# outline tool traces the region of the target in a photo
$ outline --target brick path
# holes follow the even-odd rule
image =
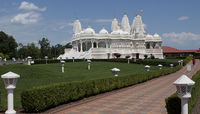
[[[195,67],[192,67],[192,72],[187,72],[186,69],[187,65],[185,66],[180,70],[175,73],[153,79],[149,81],[132,86],[112,92],[106,94],[102,96],[98,96],[80,103],[65,107],[52,112],[50,113],[53,114],[105,114],[166,114],[165,102],[165,98],[169,96],[175,92],[176,90],[175,86],[173,84],[174,81],[179,78],[183,74],[191,78],[200,68],[200,61],[196,59],[196,63]],[[191,60],[188,64],[192,64]]]

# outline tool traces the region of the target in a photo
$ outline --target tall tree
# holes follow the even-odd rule
[[[35,59],[39,58],[40,54],[40,50],[33,41],[30,45],[30,43],[28,43],[27,48],[27,55],[33,57],[31,58]]]
[[[43,39],[38,41],[38,44],[40,44],[40,50],[41,54],[40,57],[43,58],[46,56],[49,56],[47,57],[51,58],[50,55],[51,57],[50,43],[50,42],[47,38],[43,38]]]
[[[17,55],[17,49],[18,45],[13,37],[13,36],[8,35],[2,31],[0,31],[0,52],[4,53],[2,54],[7,54],[10,58],[18,56]]]
[[[18,44],[20,48],[19,48],[17,53],[19,58],[26,58],[28,56],[27,53],[27,46],[25,46],[21,43]]]

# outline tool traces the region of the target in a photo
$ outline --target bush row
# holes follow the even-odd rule
[[[186,57],[183,61],[183,65],[184,67],[187,63],[188,64],[189,61],[193,59],[191,58],[193,57],[190,56]]]
[[[165,69],[157,71],[152,71],[147,73],[133,74],[125,75],[116,77],[104,78],[75,82],[69,82],[57,84],[47,85],[39,87],[35,87],[28,89],[24,90],[21,94],[21,99],[22,107],[28,112],[41,112],[45,110],[56,106],[61,104],[66,103],[84,98],[90,96],[109,91],[120,88],[137,84],[145,81],[154,78],[171,73],[175,72],[183,67],[179,65],[173,68]]]
[[[200,89],[200,69],[192,78],[192,79],[195,83],[195,84],[192,88],[191,97],[188,101],[188,111],[190,114],[192,113],[192,109],[196,103],[199,93]],[[181,114],[181,101],[179,97],[178,98],[178,94],[177,92],[173,94],[169,97],[165,99],[167,111],[168,111],[168,114]]]
[[[152,60],[154,61],[150,60],[144,60],[140,59],[136,61],[137,64],[141,64],[152,65],[156,65],[160,64],[164,66],[170,66],[170,64],[174,64],[172,65],[176,66],[178,65],[178,62],[171,61],[171,62],[160,61]]]
[[[179,56],[175,57],[165,57],[165,59],[184,59],[188,56],[183,56],[177,57]]]

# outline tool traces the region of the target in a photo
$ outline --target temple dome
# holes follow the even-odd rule
[[[103,27],[101,31],[100,30],[99,34],[108,34],[108,31]]]
[[[95,34],[95,32],[90,26],[90,24],[86,30],[85,29],[85,34]]]
[[[159,38],[160,37],[156,32],[153,37],[155,38]]]
[[[120,29],[119,25],[118,25],[116,30],[110,33],[112,34],[119,35],[123,33],[124,32]]]
[[[146,36],[146,38],[153,38],[151,37],[153,36],[148,33]]]

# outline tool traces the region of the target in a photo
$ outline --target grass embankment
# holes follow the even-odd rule
[[[42,64],[29,66],[27,65],[16,65],[18,64],[0,66],[0,75],[1,75],[10,71],[11,71],[20,75],[20,77],[17,82],[16,88],[14,91],[14,107],[17,108],[23,107],[21,105],[21,91],[30,87],[36,87],[40,86],[47,85],[54,83],[68,82],[75,81],[81,81],[99,78],[108,77],[112,77],[112,73],[111,73],[110,69],[116,67],[120,69],[119,75],[131,74],[138,73],[146,72],[144,66],[146,65],[130,64],[125,63],[105,62],[91,62],[91,70],[87,70],[87,62],[72,62],[68,63],[65,63],[65,73],[61,73],[61,65],[60,63],[50,64]],[[0,81],[1,101],[0,108],[7,109],[7,90],[5,90],[3,80],[2,78]],[[153,71],[158,70],[158,66],[151,66],[150,71]],[[170,68],[168,67],[163,67],[163,69]]]

